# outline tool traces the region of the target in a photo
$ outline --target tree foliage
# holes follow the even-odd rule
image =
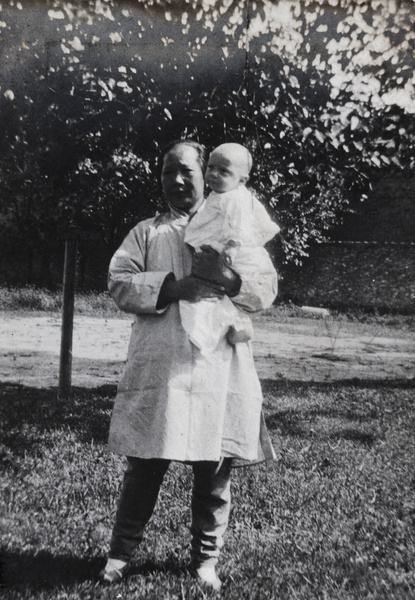
[[[298,262],[307,254],[310,243],[321,240],[352,203],[367,196],[372,176],[381,169],[413,169],[415,95],[413,73],[415,9],[412,2],[386,0],[349,2],[345,0],[313,1],[188,0],[178,3],[162,0],[127,2],[112,0],[85,0],[76,4],[61,0],[38,3],[6,0],[0,13],[2,64],[6,66],[0,80],[2,198],[0,205],[2,232],[10,236],[25,235],[34,248],[55,244],[73,227],[82,236],[99,236],[112,247],[136,220],[147,216],[163,206],[153,169],[160,146],[175,138],[190,137],[206,144],[209,149],[225,140],[246,143],[256,159],[251,184],[282,227],[282,248],[285,260]]]

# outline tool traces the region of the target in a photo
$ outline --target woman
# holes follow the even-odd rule
[[[249,343],[231,346],[224,337],[210,357],[204,357],[189,340],[181,324],[178,300],[196,301],[206,298],[229,296],[237,305],[249,310],[259,310],[270,305],[276,294],[276,273],[258,274],[249,281],[242,281],[229,269],[221,267],[216,252],[207,250],[196,258],[183,240],[186,227],[193,215],[203,207],[204,175],[206,157],[204,147],[194,142],[185,140],[172,143],[163,150],[159,163],[161,186],[169,207],[168,212],[141,222],[130,232],[112,259],[109,272],[109,291],[120,309],[135,314],[125,371],[120,382],[111,422],[109,447],[113,451],[127,456],[127,465],[106,567],[102,573],[103,581],[112,582],[122,578],[140,542],[155,505],[162,480],[171,460],[191,463],[194,473],[192,504],[192,570],[201,582],[217,590],[221,584],[215,569],[228,521],[230,506],[230,470],[236,464],[247,464],[275,456],[262,417],[262,395]]]

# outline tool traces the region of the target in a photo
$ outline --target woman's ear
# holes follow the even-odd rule
[[[240,183],[244,185],[246,184],[246,183],[249,179],[249,175],[241,175],[240,179]]]

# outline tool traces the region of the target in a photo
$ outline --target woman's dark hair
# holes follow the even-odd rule
[[[163,167],[164,157],[173,149],[178,146],[182,145],[189,146],[193,148],[197,151],[198,157],[198,161],[204,175],[206,170],[208,157],[208,153],[206,148],[201,144],[192,140],[185,139],[181,140],[175,140],[163,147],[157,160],[156,168],[157,172],[157,177],[161,186],[161,176]]]

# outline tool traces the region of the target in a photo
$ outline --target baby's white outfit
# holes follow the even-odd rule
[[[211,192],[203,206],[192,218],[187,226],[184,241],[197,251],[203,245],[210,246],[221,254],[227,265],[239,275],[242,281],[253,274],[257,277],[263,272],[273,271],[273,265],[267,252],[263,246],[279,232],[279,226],[271,220],[264,207],[243,184],[233,190],[223,193]],[[251,326],[249,317],[237,309],[229,297],[225,296],[221,299],[215,298],[192,302],[182,300],[179,302],[181,322],[191,341],[206,355],[214,351],[219,341],[227,332],[230,326],[234,326],[236,330]]]

